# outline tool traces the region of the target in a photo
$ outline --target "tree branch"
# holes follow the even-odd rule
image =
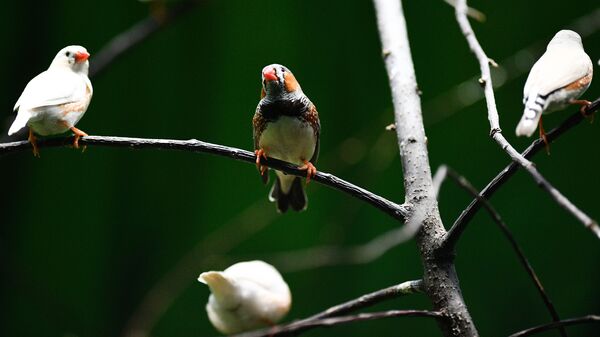
[[[405,282],[364,295],[358,298],[330,308],[322,312],[301,320],[287,324],[236,335],[238,337],[260,337],[294,335],[300,332],[319,326],[325,326],[330,324],[323,324],[323,322],[332,317],[337,316],[368,307],[372,306],[383,301],[419,292],[422,292],[422,280],[414,280]],[[365,317],[363,313],[362,315],[353,316],[339,317],[343,323],[352,321],[359,316]],[[381,317],[374,317],[371,319],[389,317],[385,315]],[[413,312],[413,310],[401,311],[404,312]],[[354,319],[349,319],[349,317],[354,317]],[[382,313],[375,313],[379,315]]]
[[[309,321],[301,324],[294,324],[262,330],[255,332],[245,333],[232,336],[234,337],[256,337],[285,336],[294,335],[316,327],[329,327],[342,324],[387,318],[400,317],[424,317],[443,318],[444,316],[441,312],[420,310],[389,310],[391,311],[368,313],[363,313],[355,315],[327,318]]]
[[[562,320],[558,322],[554,322],[538,326],[515,333],[508,337],[521,337],[530,336],[545,331],[563,327],[568,326],[581,324],[586,323],[600,323],[600,315],[589,315],[585,316]]]
[[[487,200],[482,198],[476,188],[465,178],[452,169],[442,164],[436,173],[436,177],[439,176],[443,177],[448,176],[453,179],[454,182],[468,193],[480,201],[492,219],[498,226],[502,232],[509,241],[519,260],[533,282],[541,297],[553,320],[553,321],[557,322],[561,320],[551,300],[545,291],[543,286],[537,275],[525,255],[522,249],[514,237],[514,236],[506,224],[501,218],[499,214]],[[562,327],[560,327],[560,332],[563,337],[567,337],[567,331]]]
[[[213,144],[193,139],[187,140],[152,139],[140,138],[93,136],[89,136],[80,138],[79,145],[116,147],[122,147],[132,149],[144,149],[148,148],[166,150],[176,150],[200,153],[208,153],[222,156],[254,164],[256,159],[254,153],[240,149],[217,144]],[[400,221],[404,221],[410,211],[410,206],[405,204],[399,205],[371,192],[328,173],[319,172],[312,180],[333,188],[337,189],[368,203]],[[273,158],[269,158],[262,163],[272,168],[294,175],[304,177],[306,172],[291,164]],[[0,156],[32,149],[29,141],[16,141],[18,142],[4,143],[0,144]],[[38,140],[38,147],[43,148],[64,146],[72,144],[73,136],[69,137],[42,139]]]
[[[429,162],[418,87],[415,74],[401,0],[373,0],[382,47],[383,55],[390,85],[395,115],[395,122],[402,165],[405,191],[405,200],[413,204],[413,211],[417,216],[424,215],[419,233],[416,237],[424,269],[424,288],[432,303],[435,310],[444,310],[449,319],[438,319],[437,322],[445,336],[477,336],[478,334],[462,297],[457,276],[452,259],[440,259],[434,256],[432,247],[436,246],[446,233],[440,217],[432,184],[431,170]]]
[[[92,59],[90,66],[89,77],[95,77],[116,59],[145,40],[155,32],[171,23],[184,14],[188,13],[205,0],[186,0],[180,2],[165,10],[160,12],[156,15],[150,15],[130,28],[111,39]]]
[[[476,213],[481,207],[481,203],[478,199],[474,199],[460,214],[447,234],[439,250],[448,251],[453,251],[460,237]],[[494,193],[512,177],[519,167],[518,163],[512,162],[498,174],[492,180],[480,193],[481,197],[489,200]],[[548,141],[551,143],[566,132],[581,122],[584,117],[578,110],[560,125],[546,134]],[[546,147],[544,142],[540,139],[536,139],[530,145],[522,154],[525,158],[530,158]],[[600,110],[600,97],[585,109],[585,114],[588,115]],[[588,227],[596,236],[600,238],[600,227],[595,222]]]
[[[489,64],[491,60],[485,53],[478,41],[470,24],[466,13],[467,9],[466,0],[456,0],[455,11],[456,19],[468,43],[471,50],[475,55],[480,65],[482,75],[480,82],[484,87],[489,121],[491,130],[490,135],[498,144],[511,158],[514,161],[519,163],[533,178],[537,185],[543,189],[562,207],[569,212],[586,227],[597,227],[596,221],[591,218],[572,203],[545,179],[531,162],[515,150],[502,135],[499,123],[499,118],[495,101]]]

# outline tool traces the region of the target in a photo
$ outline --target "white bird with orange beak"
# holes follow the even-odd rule
[[[29,126],[29,140],[33,147],[33,154],[39,157],[35,134],[44,136],[60,134],[70,130],[76,135],[73,144],[75,148],[79,147],[78,142],[80,137],[88,135],[74,126],[82,118],[88,107],[93,94],[93,89],[88,76],[89,63],[88,59],[90,55],[83,46],[73,45],[64,48],[58,52],[48,69],[35,77],[29,82],[14,106],[14,110],[18,112],[15,120],[8,131],[9,136],[19,131],[25,126]]]

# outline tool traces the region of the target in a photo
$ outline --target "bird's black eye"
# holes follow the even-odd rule
[[[69,51],[68,51],[64,54],[68,57],[72,56],[71,55],[71,52]]]
[[[285,68],[282,67],[281,70],[282,73],[285,73]]]

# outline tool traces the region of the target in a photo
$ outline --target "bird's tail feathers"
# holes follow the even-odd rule
[[[521,119],[516,128],[516,136],[525,136],[530,137],[535,131],[538,125],[540,119],[542,115],[543,109],[545,102],[541,101],[541,97],[536,98],[531,98],[527,100],[522,118]]]
[[[20,110],[17,114],[16,118],[9,129],[8,134],[10,136],[14,134],[20,130],[24,127],[25,127],[30,118],[31,114],[28,111],[24,110]]]
[[[198,279],[199,282],[207,284],[210,288],[212,293],[219,302],[223,306],[227,307],[235,305],[237,303],[228,303],[231,301],[236,302],[235,296],[236,290],[234,282],[222,272],[214,271],[209,271],[201,273]]]
[[[269,194],[269,200],[276,203],[277,210],[281,213],[285,213],[290,206],[295,211],[304,211],[307,207],[307,199],[300,177],[289,177],[291,179],[286,179],[287,177],[281,177],[277,174],[277,178]]]

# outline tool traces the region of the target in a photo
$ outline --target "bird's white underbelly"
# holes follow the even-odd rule
[[[85,110],[81,111],[73,111],[65,113],[63,108],[56,106],[47,106],[45,107],[36,108],[28,123],[35,133],[43,136],[63,133],[69,130],[71,126],[75,126],[79,120],[83,117]]]
[[[590,86],[588,85],[575,90],[570,90],[562,89],[558,90],[550,95],[547,99],[547,105],[544,110],[544,114],[563,109],[570,105],[570,101],[579,98],[587,89]]]
[[[314,131],[310,124],[303,122],[296,117],[285,116],[281,116],[274,122],[268,123],[260,138],[259,144],[260,148],[264,149],[269,157],[271,157],[299,165],[303,164],[305,160],[310,160],[314,153],[316,145],[316,139]]]

